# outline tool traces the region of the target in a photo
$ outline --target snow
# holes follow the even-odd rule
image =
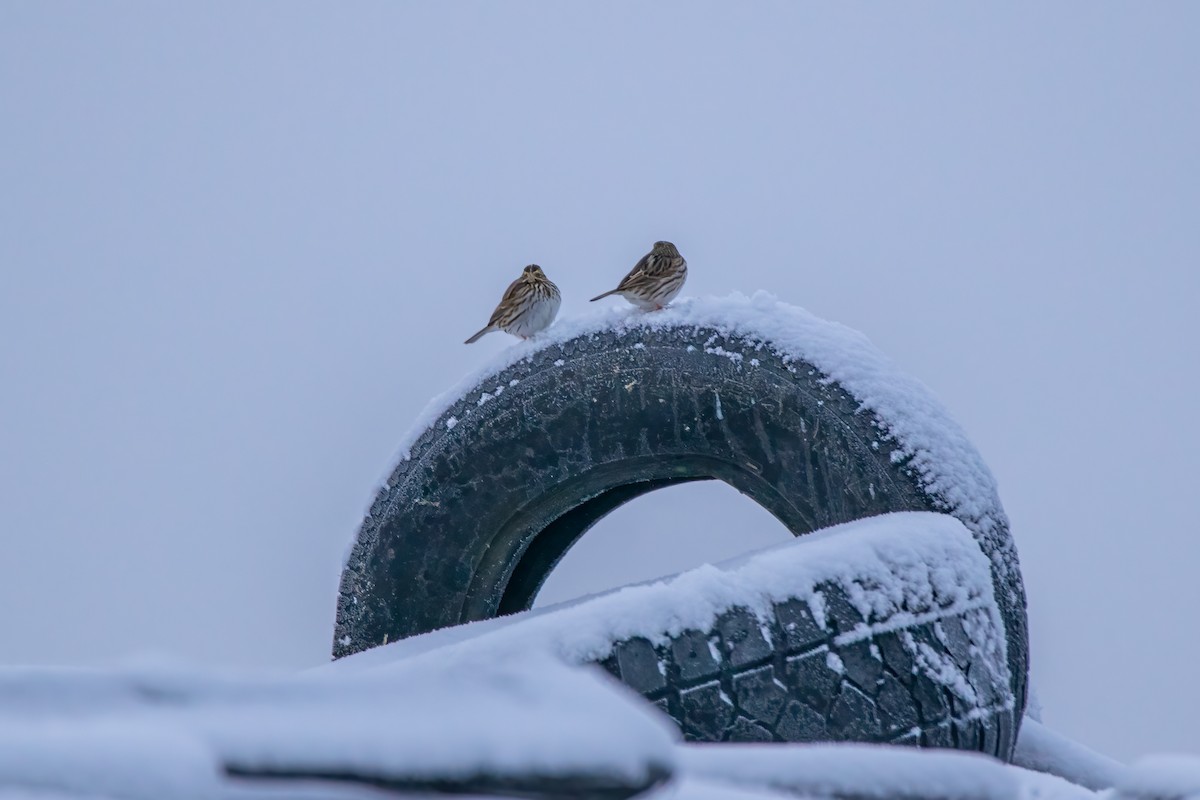
[[[83,791],[140,799],[211,796],[219,766],[245,772],[266,771],[312,775],[349,773],[382,781],[467,779],[482,774],[498,778],[589,777],[639,784],[672,770],[678,733],[671,722],[626,689],[595,670],[574,669],[535,653],[498,663],[398,664],[385,675],[213,676],[177,671],[69,670],[0,670],[0,697],[6,713],[0,732],[0,787]]]
[[[849,744],[827,745],[766,745],[760,743],[733,745],[691,745],[680,748],[680,764],[687,774],[743,786],[758,786],[806,796],[827,797],[884,798],[954,798],[958,800],[1010,800],[1018,795],[1018,783],[1014,774],[997,761],[981,755],[946,751],[921,751],[911,748]]]
[[[651,795],[646,796],[648,800],[794,800],[795,796],[784,792],[778,792],[756,786],[737,786],[722,782],[699,779],[686,774],[678,780]]]
[[[706,565],[670,578],[627,587],[596,596],[505,617],[448,628],[357,653],[324,667],[329,671],[367,669],[425,657],[447,665],[464,658],[502,660],[538,650],[573,664],[606,658],[616,642],[642,636],[658,645],[686,630],[708,630],[720,614],[734,607],[744,607],[766,620],[773,612],[773,604],[794,597],[822,609],[817,587],[829,581],[844,586],[850,601],[866,619],[883,619],[843,635],[858,640],[908,624],[971,612],[980,626],[977,635],[999,664],[1005,664],[1003,627],[994,603],[988,562],[963,524],[951,516],[927,512],[905,512],[877,516],[836,526],[716,566]]]
[[[680,748],[679,765],[686,775],[731,787],[758,788],[804,797],[852,797],[858,800],[893,800],[901,798],[928,800],[1013,800],[1018,797],[1041,800],[1096,800],[1094,793],[1056,777],[1010,767],[990,757],[972,753],[862,744],[795,745],[759,744],[685,745]]]
[[[1028,769],[1060,776],[1080,785],[1097,790],[1113,786],[1126,768],[1120,763],[1050,730],[1027,715],[1023,719],[1012,763]]]
[[[246,716],[247,704],[195,714],[195,722],[226,761],[248,769],[298,769],[375,775],[385,779],[441,779],[482,774],[515,777],[533,775],[561,777],[575,775],[612,776],[628,782],[650,781],[652,773],[670,770],[676,729],[621,687],[601,685],[602,676],[566,668],[548,659],[519,658],[496,668],[480,663],[442,670],[435,665],[405,665],[384,680],[367,679],[362,686],[333,685],[336,691],[314,691],[312,699],[270,704],[270,713]]]
[[[975,705],[976,694],[965,675],[954,661],[923,642],[912,642],[906,631],[903,639],[911,647],[915,644],[915,661],[924,673],[931,676],[934,680],[946,686],[969,705]]]
[[[907,459],[926,490],[945,504],[945,510],[962,519],[993,555],[1001,578],[1006,578],[1017,570],[1016,552],[1003,533],[1007,526],[994,479],[966,434],[923,383],[909,376],[859,332],[779,301],[769,293],[759,292],[750,297],[743,295],[679,299],[663,311],[644,313],[627,307],[602,309],[573,318],[563,318],[532,339],[516,343],[452,388],[431,400],[399,444],[397,461],[407,461],[418,438],[442,418],[447,429],[476,410],[469,400],[501,372],[545,350],[562,350],[568,340],[610,332],[638,343],[647,331],[672,329],[692,332],[697,339],[685,349],[729,357],[740,369],[756,369],[763,350],[776,354],[792,369],[804,368],[804,361],[841,386],[884,423],[880,438],[896,440],[899,459]],[[729,349],[731,341],[716,345],[718,336],[743,342],[741,352]],[[1004,599],[1019,606],[1020,597]],[[388,485],[398,479],[393,469]]]
[[[567,777],[598,778],[636,786],[672,774],[670,782],[645,795],[649,800],[779,800],[783,797],[852,797],[861,800],[1100,800],[1091,789],[1115,785],[1105,800],[1197,800],[1200,796],[1200,758],[1150,757],[1129,770],[1025,719],[1013,767],[978,754],[873,745],[681,744],[673,723],[598,670],[567,666],[560,659],[564,653],[584,654],[582,647],[603,629],[596,609],[621,610],[620,596],[653,600],[643,611],[658,615],[673,583],[701,593],[681,595],[719,607],[723,591],[700,571],[695,584],[680,578],[631,588],[559,608],[455,629],[438,648],[397,643],[301,674],[222,673],[156,665],[115,669],[0,668],[0,800],[28,800],[189,798],[328,800],[385,796],[364,787],[306,780],[231,780],[224,771],[291,773],[298,776],[350,775],[367,784],[421,780],[459,780],[487,774],[500,778]],[[802,581],[836,567],[836,559],[808,561],[804,556],[839,541],[862,565],[867,554],[894,568],[896,548],[922,548],[921,531],[940,530],[940,548],[954,564],[957,543],[969,544],[976,566],[963,569],[960,599],[971,602],[973,580],[986,590],[986,563],[959,522],[942,515],[920,513],[865,520],[735,561],[729,569],[744,579],[773,559],[787,570],[812,570]],[[576,624],[590,629],[567,648],[560,643]],[[885,534],[911,528],[902,538]]]
[[[1149,800],[1200,800],[1200,757],[1183,755],[1163,754],[1143,758],[1130,767],[1121,771],[1114,784],[1116,798],[1133,798]]]
[[[1099,800],[1100,795],[1088,788],[1055,775],[1031,770],[1010,765],[1006,768],[1015,775],[1022,788],[1022,797],[1032,800]]]
[[[6,711],[4,722],[0,724],[0,798],[19,789],[30,797],[115,797],[140,800],[207,798],[216,793],[220,775],[215,758],[197,739],[169,726],[141,720],[110,718],[99,720],[15,719]]]
[[[861,800],[1099,800],[1099,795],[1064,778],[1007,765],[980,754],[861,744],[681,744],[671,723],[600,674],[534,656],[487,668],[464,662],[391,668],[374,674],[314,673],[292,676],[212,674],[174,670],[0,670],[6,715],[0,727],[0,800],[236,798],[343,798],[382,796],[364,788],[310,781],[230,781],[223,769],[291,771],[301,776],[337,772],[367,783],[429,778],[469,778],[485,772],[515,778],[566,776],[615,777],[635,785],[656,775],[676,777],[645,796],[650,800],[778,800],[782,797],[851,797]],[[1200,758],[1159,755],[1115,771],[1115,791],[1105,797],[1174,800],[1200,799]],[[1097,785],[1100,776],[1080,761],[1078,777]]]

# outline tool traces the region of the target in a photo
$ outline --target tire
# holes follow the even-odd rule
[[[996,752],[1007,758],[1025,700],[1027,645],[1024,593],[1006,520],[997,503],[962,503],[957,486],[927,479],[930,454],[899,443],[888,420],[880,418],[812,364],[791,355],[779,355],[761,341],[691,324],[589,332],[542,348],[471,387],[420,434],[379,493],[361,527],[341,579],[333,656],[337,657],[438,628],[528,609],[546,576],[571,545],[605,514],[642,494],[678,482],[721,479],[769,510],[795,535],[891,511],[945,511],[961,519],[991,561],[995,596],[1004,625],[1011,690],[1010,734]]]
[[[745,607],[734,607],[720,615],[710,630],[685,630],[657,646],[643,636],[619,642],[600,665],[677,721],[686,740],[702,742],[808,742],[853,741],[971,750],[1009,760],[1015,745],[1017,726],[1006,663],[981,652],[989,630],[991,608],[922,615],[922,622],[912,624],[908,614],[865,620],[849,600],[843,586],[827,582],[816,589],[824,600],[825,629],[816,623],[814,611],[799,597],[775,604],[765,619]],[[856,635],[864,624],[879,632],[862,639]]]

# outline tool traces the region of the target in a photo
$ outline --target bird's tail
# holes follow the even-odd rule
[[[592,298],[589,302],[593,302],[600,299],[618,293],[619,289],[614,289],[601,294],[597,296]]]
[[[464,344],[469,344],[473,343],[494,329],[493,327],[489,325],[480,330],[465,341]]]

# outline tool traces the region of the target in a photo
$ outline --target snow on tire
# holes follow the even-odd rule
[[[527,609],[545,578],[567,549],[601,517],[636,496],[676,482],[721,479],[764,506],[797,536],[848,521],[896,511],[941,511],[960,519],[989,561],[995,601],[1004,632],[1009,702],[1008,722],[948,728],[948,742],[921,730],[928,742],[1009,754],[1025,699],[1028,651],[1024,593],[1015,551],[993,479],[960,428],[920,383],[904,375],[861,335],[762,296],[683,301],[657,314],[613,313],[560,322],[535,340],[509,348],[499,361],[435,401],[402,446],[399,461],[372,504],[347,559],[339,596],[334,655],[339,657],[427,631]],[[860,706],[846,701],[826,738],[876,738],[856,728]],[[723,739],[760,738],[762,732],[714,724]],[[952,622],[925,638],[960,638]],[[765,728],[773,738],[806,737],[776,728]],[[833,613],[835,626],[854,622]],[[738,627],[736,612],[726,626]]]
[[[851,600],[851,587],[831,580],[815,585],[809,598],[794,597],[771,603],[766,613],[737,604],[720,613],[709,627],[688,629],[658,641],[643,636],[620,641],[600,664],[676,720],[689,741],[880,742],[973,750],[1008,759],[1015,744],[1014,706],[1003,648],[989,648],[1000,626],[993,624],[991,599],[960,606],[938,594],[924,607],[911,603],[866,616]]]
[[[389,662],[424,668],[503,663],[532,654],[546,654],[570,664],[601,666],[675,720],[686,739],[694,741],[867,741],[970,749],[1003,756],[1011,751],[1015,729],[1003,623],[994,600],[989,564],[966,529],[951,516],[926,512],[901,512],[856,521],[715,566],[708,565],[665,579],[626,587],[583,600],[436,631],[356,655],[334,668],[367,668]]]

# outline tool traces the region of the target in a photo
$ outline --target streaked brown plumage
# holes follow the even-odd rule
[[[614,294],[619,294],[634,305],[644,310],[660,310],[678,295],[687,277],[687,263],[673,243],[664,241],[657,241],[650,252],[642,257],[628,274],[622,280],[616,288],[591,299],[595,301]]]
[[[560,291],[537,264],[532,264],[525,267],[520,277],[510,284],[485,327],[464,342],[471,344],[489,332],[502,330],[525,340],[549,326],[556,317],[561,301]]]

